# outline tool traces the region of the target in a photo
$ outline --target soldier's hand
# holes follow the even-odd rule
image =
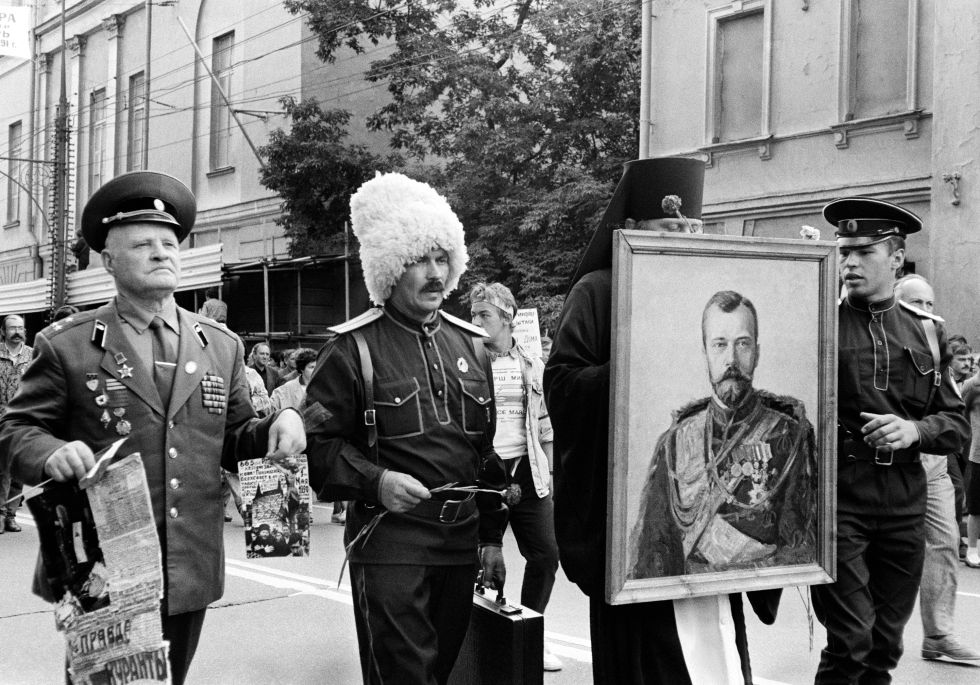
[[[379,499],[382,505],[390,511],[397,513],[404,513],[410,511],[422,500],[429,499],[431,495],[428,489],[413,476],[400,472],[388,470],[382,475],[379,487]]]
[[[501,547],[497,545],[488,545],[480,546],[479,553],[481,566],[484,572],[484,581],[493,589],[501,591],[503,590],[506,577],[506,569]]]
[[[860,417],[867,422],[861,429],[865,443],[872,447],[886,451],[895,451],[911,447],[918,443],[920,438],[918,430],[913,422],[891,414],[882,415],[866,412],[861,412]]]
[[[269,428],[267,457],[274,458],[278,453],[287,455],[302,454],[306,448],[306,435],[303,420],[300,414],[295,409],[289,409],[281,412]]]
[[[84,443],[80,441],[72,441],[63,445],[52,453],[45,462],[44,469],[48,476],[57,481],[62,482],[74,479],[81,479],[95,464],[95,459],[92,450]]]

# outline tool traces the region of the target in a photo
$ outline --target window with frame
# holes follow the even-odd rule
[[[23,162],[19,159],[23,157],[23,146],[22,142],[23,130],[22,122],[18,121],[8,126],[8,165],[6,215],[6,223],[12,223],[19,220],[20,212],[20,203]]]
[[[230,148],[232,128],[232,120],[231,113],[221,94],[222,89],[227,96],[231,93],[232,63],[232,53],[234,45],[234,31],[215,37],[212,47],[212,72],[214,76],[211,87],[210,114],[210,142],[209,169],[214,171],[230,167]]]
[[[708,11],[708,39],[706,139],[708,146],[757,140],[770,135],[770,88],[772,15],[769,0],[744,0],[717,7]]]
[[[107,128],[107,106],[105,89],[93,90],[90,96],[89,117],[89,159],[88,190],[90,194],[102,186],[106,178]]]
[[[853,115],[858,118],[899,112],[905,110],[905,90],[908,59],[907,41],[894,39],[908,34],[908,4],[893,0],[854,0],[854,84]]]
[[[842,0],[842,22],[840,118],[843,122],[895,115],[915,110],[917,106],[917,88],[916,65],[918,0]]]
[[[127,103],[129,113],[128,120],[127,143],[127,170],[137,170],[142,169],[143,162],[144,132],[144,120],[147,115],[145,97],[145,80],[143,71],[130,76]]]

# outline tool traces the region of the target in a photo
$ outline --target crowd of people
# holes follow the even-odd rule
[[[16,515],[21,484],[78,479],[93,465],[93,453],[122,435],[143,458],[166,565],[162,616],[174,683],[184,683],[209,604],[222,595],[221,525],[231,496],[248,528],[249,555],[305,555],[310,543],[294,525],[252,527],[238,491],[237,463],[258,456],[284,463],[305,452],[318,497],[336,503],[332,521],[345,524],[361,667],[364,683],[447,683],[467,631],[475,578],[501,590],[507,577],[501,538],[510,525],[526,565],[520,603],[545,614],[559,565],[589,598],[593,677],[596,683],[752,683],[742,593],[612,605],[606,601],[612,290],[612,230],[626,228],[683,234],[699,232],[704,165],[698,160],[671,158],[630,162],[573,278],[551,348],[540,358],[516,342],[513,328],[519,305],[505,284],[480,282],[469,289],[470,321],[446,313],[443,300],[457,287],[469,261],[462,226],[446,199],[425,184],[398,173],[378,174],[351,198],[351,219],[372,308],[351,321],[332,327],[323,347],[279,349],[261,340],[249,349],[227,327],[227,305],[211,290],[197,315],[176,306],[180,244],[195,223],[195,197],[181,181],[157,172],[133,172],[109,181],[85,204],[82,235],[115,280],[117,297],[91,312],[68,311],[35,336],[32,350],[22,316],[9,314],[0,327],[0,532],[19,532]],[[918,595],[924,628],[921,658],[980,665],[980,655],[957,636],[953,621],[959,563],[980,569],[980,378],[972,349],[963,336],[948,336],[929,282],[913,274],[902,276],[906,237],[921,229],[921,219],[899,205],[857,196],[832,201],[822,213],[836,234],[842,291],[838,312],[836,581],[811,587],[816,615],[827,631],[816,683],[887,682],[903,653],[902,634]],[[758,353],[758,316],[751,301],[734,291],[719,291],[706,304],[701,329],[712,395],[680,411],[652,457],[643,510],[667,510],[657,493],[670,490],[675,527],[637,525],[631,571],[637,578],[716,569],[736,558],[751,567],[773,558],[789,564],[816,556],[815,492],[787,487],[784,473],[803,473],[811,485],[820,466],[802,403],[752,388]],[[745,592],[752,610],[768,625],[776,621],[781,589]],[[728,493],[704,517],[683,521],[686,503],[724,482]],[[563,664],[544,645],[543,669],[560,670]],[[52,600],[40,564],[34,590]],[[743,433],[763,424],[747,451]]]

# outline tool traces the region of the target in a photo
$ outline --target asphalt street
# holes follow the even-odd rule
[[[243,528],[238,519],[225,527],[227,581],[225,595],[208,612],[200,647],[189,674],[189,685],[260,685],[355,684],[360,682],[348,577],[337,583],[342,561],[342,528],[329,522],[330,507],[316,505],[310,557],[245,560]],[[0,536],[0,685],[30,685],[63,683],[63,637],[55,630],[51,607],[29,593],[38,540],[29,516],[23,508],[18,517],[25,532]],[[812,682],[824,638],[822,626],[808,618],[806,588],[786,588],[775,626],[764,626],[751,616],[748,629],[756,685],[800,685]],[[546,639],[564,663],[563,671],[545,674],[545,685],[591,683],[587,600],[572,583],[560,575],[545,620]],[[906,630],[907,652],[895,674],[895,684],[975,685],[980,682],[980,668],[923,661],[918,654],[923,630],[917,610]],[[963,641],[980,648],[980,571],[960,566],[956,629]],[[508,599],[518,599],[523,563],[510,533],[504,548],[508,566]]]

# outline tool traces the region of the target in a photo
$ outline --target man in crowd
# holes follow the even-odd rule
[[[219,467],[237,470],[238,459],[297,453],[306,449],[302,418],[293,409],[257,420],[248,399],[241,341],[225,327],[178,307],[173,296],[180,278],[180,243],[193,227],[197,204],[191,191],[177,179],[161,173],[142,171],[124,174],[103,185],[87,202],[81,219],[84,237],[115,281],[117,296],[105,306],[54,323],[36,336],[36,357],[24,375],[20,390],[0,423],[0,452],[13,458],[14,474],[32,485],[51,478],[61,482],[80,478],[94,465],[93,453],[126,436],[125,453],[141,453],[163,557],[165,591],[161,607],[164,639],[168,640],[173,684],[183,683],[198,642],[207,606],[223,592],[222,508]],[[53,601],[42,567],[35,579],[35,591]]]
[[[701,232],[700,216],[704,163],[696,159],[666,158],[630,161],[573,278],[545,370],[545,393],[555,434],[555,527],[561,562],[567,576],[590,597],[590,622],[594,682],[613,684],[635,682],[687,685],[700,682],[752,682],[740,594],[682,600],[615,605],[604,602],[610,381],[612,230],[622,227],[675,232]],[[768,624],[774,620],[780,591],[748,593],[758,617]]]
[[[280,375],[275,365],[272,360],[271,348],[266,342],[259,342],[253,346],[248,364],[248,366],[257,371],[262,378],[266,388],[267,394],[271,397],[275,389],[285,382]]]
[[[24,372],[32,357],[33,352],[31,347],[26,345],[26,329],[24,319],[18,315],[12,314],[3,318],[0,327],[0,340],[4,346],[0,350],[0,418],[4,415],[6,409],[17,390]],[[0,452],[0,529],[0,534],[7,532],[18,532],[22,530],[15,517],[23,484],[14,480],[1,450]]]
[[[470,295],[472,321],[490,335],[486,343],[492,362],[496,415],[495,450],[502,460],[511,478],[521,489],[520,501],[509,508],[508,520],[526,564],[521,595],[521,604],[543,614],[550,597],[559,563],[554,530],[554,513],[550,490],[553,434],[543,394],[543,362],[529,353],[515,340],[513,322],[518,310],[514,296],[505,285],[499,283],[481,284],[472,287]],[[543,664],[546,671],[558,671],[563,666],[545,645]]]
[[[925,554],[919,595],[924,637],[921,654],[923,658],[966,663],[980,663],[980,653],[962,645],[953,632],[954,614],[957,586],[958,549],[960,540],[958,519],[956,513],[954,486],[949,474],[949,461],[946,455],[934,455],[923,452],[919,455],[927,479],[927,492],[925,526]],[[898,280],[895,287],[896,298],[926,313],[933,314],[935,297],[931,285],[921,276],[910,274]],[[964,365],[968,373],[970,360],[969,354],[956,354],[963,349],[953,347],[948,380],[958,392],[958,376],[965,380]],[[959,357],[969,360],[966,364]]]
[[[227,320],[228,308],[226,303],[219,298],[219,290],[216,286],[206,289],[206,298],[200,309],[199,314],[222,324],[226,324]]]
[[[472,486],[501,491],[505,486],[503,468],[493,449],[494,421],[492,374],[482,342],[485,332],[440,310],[444,297],[456,287],[467,260],[462,226],[445,199],[429,186],[396,173],[378,174],[351,197],[351,224],[358,239],[366,289],[377,307],[331,330],[306,393],[312,481],[322,480],[321,496],[329,500],[353,500],[347,514],[345,541],[351,545],[350,564],[355,618],[364,683],[446,684],[467,629],[479,554],[487,577],[495,585],[503,584],[503,563],[500,546],[505,514],[498,495],[474,494]]]
[[[902,207],[878,199],[855,197],[835,200],[824,206],[823,216],[836,230],[839,253],[839,274],[847,291],[839,306],[838,408],[838,457],[837,564],[836,583],[811,587],[816,615],[827,630],[827,645],[822,651],[815,683],[889,682],[902,653],[902,633],[915,605],[925,555],[927,480],[920,453],[945,455],[960,448],[968,433],[962,402],[946,376],[950,358],[941,319],[897,300],[894,291],[897,273],[905,261],[905,235],[921,230],[920,218]]]
[[[814,454],[814,432],[800,400],[753,388],[753,380],[759,359],[758,315],[752,302],[735,291],[717,291],[707,302],[702,317],[702,347],[713,392],[710,397],[694,401],[678,411],[666,432],[659,439],[641,498],[640,511],[631,542],[631,577],[645,578],[774,565],[814,563],[816,559],[817,470]]]

